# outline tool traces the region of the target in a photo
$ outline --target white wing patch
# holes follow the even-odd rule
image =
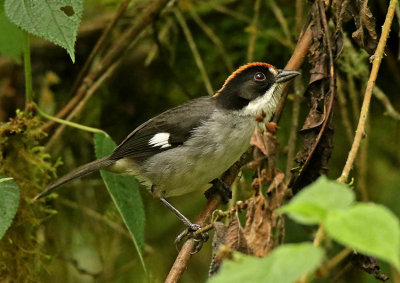
[[[166,148],[171,146],[168,141],[170,136],[170,133],[158,133],[152,137],[149,141],[149,145],[153,145],[151,146],[156,147]]]

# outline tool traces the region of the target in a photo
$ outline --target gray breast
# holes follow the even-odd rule
[[[164,152],[148,159],[143,165],[142,175],[149,179],[163,192],[166,197],[179,195],[204,188],[209,182],[218,177],[234,163],[248,149],[250,139],[256,125],[254,118],[239,117],[236,115],[224,115],[216,110],[208,122],[204,123],[194,131],[192,137],[181,146]]]

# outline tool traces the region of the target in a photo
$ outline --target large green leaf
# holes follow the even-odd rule
[[[0,12],[0,54],[7,56],[11,58],[18,63],[21,63],[21,56],[23,48],[23,34],[21,30],[15,25],[9,21],[5,14],[3,9],[1,7]],[[3,1],[0,1],[0,5],[4,5]]]
[[[326,231],[330,237],[342,244],[353,248],[360,252],[368,254],[390,262],[399,270],[400,268],[400,228],[398,219],[390,210],[380,205],[359,203],[350,208],[343,210],[333,212],[329,214],[325,222]]]
[[[300,279],[303,275],[310,274],[318,268],[322,262],[324,255],[323,249],[315,247],[310,243],[301,243],[299,244],[289,244],[281,246],[272,251],[266,258],[259,258],[238,253],[235,252],[234,261],[227,260],[223,262],[220,272],[209,280],[210,283],[253,282],[278,283],[290,283],[295,282]]]
[[[346,185],[327,179],[324,175],[316,181],[299,192],[289,203],[278,210],[279,213],[286,213],[294,220],[303,224],[314,224],[321,223],[329,212],[334,210],[347,208],[354,202],[355,196],[353,191]]]
[[[143,205],[139,190],[139,184],[133,176],[123,176],[105,171],[101,171],[101,175],[106,186],[125,223],[131,235],[138,252],[141,261],[144,269],[146,270],[142,254],[145,242],[144,237],[145,221],[145,217]],[[111,138],[100,133],[96,133],[94,136],[95,148],[97,158],[101,158],[111,154],[116,145]]]
[[[5,177],[0,175],[0,239],[3,237],[6,231],[10,226],[18,208],[20,195],[18,185],[10,178]]]
[[[83,9],[83,0],[5,0],[5,12],[9,19],[18,26],[32,34],[46,39],[66,49],[74,63],[75,60],[74,49],[78,28],[81,20]]]

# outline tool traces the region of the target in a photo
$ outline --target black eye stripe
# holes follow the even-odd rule
[[[261,72],[257,72],[254,76],[254,80],[257,81],[265,81],[266,79],[266,78],[265,74]]]

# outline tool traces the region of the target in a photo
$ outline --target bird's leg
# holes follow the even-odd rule
[[[222,180],[218,179],[215,179],[210,182],[213,186],[204,193],[207,199],[209,199],[211,196],[212,195],[216,193],[220,194],[222,202],[225,204],[232,198],[232,192],[230,189],[230,187],[225,184]]]
[[[178,210],[172,205],[163,197],[160,197],[160,201],[170,210],[187,226],[190,230],[195,231],[201,228],[201,226],[197,224],[194,224],[187,218]]]
[[[194,224],[172,205],[163,197],[159,197],[160,201],[179,218],[187,227],[187,228],[176,237],[175,242],[176,246],[184,237],[189,236],[194,232],[200,229],[202,227],[198,224]],[[193,253],[197,253],[201,248],[203,244],[203,242],[205,242],[209,239],[208,233],[204,232],[206,233],[201,233],[199,236],[193,237],[196,244]]]

